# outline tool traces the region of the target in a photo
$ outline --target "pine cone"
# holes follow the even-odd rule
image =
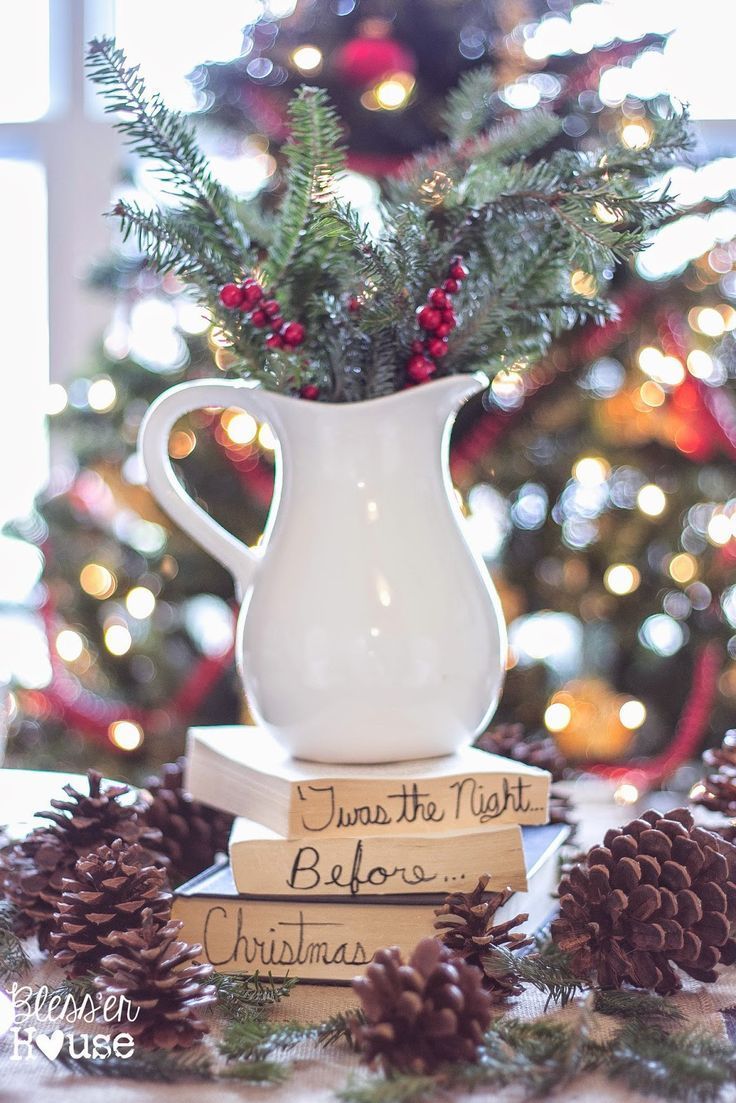
[[[183,788],[185,763],[183,756],[174,763],[163,764],[159,776],[150,777],[144,784],[153,797],[144,814],[145,821],[152,827],[160,830],[162,834],[161,849],[170,863],[169,873],[173,884],[180,884],[212,865],[218,853],[227,851],[233,817],[195,801]]]
[[[704,764],[714,771],[706,776],[691,792],[692,801],[712,811],[719,812],[730,818],[736,817],[736,729],[727,730],[721,747],[706,750],[702,756]]]
[[[137,924],[144,908],[149,908],[162,927],[170,918],[172,895],[165,890],[167,875],[161,868],[147,864],[148,854],[138,845],[128,846],[118,839],[110,847],[103,845],[76,863],[75,877],[63,881],[63,893],[54,917],[57,933],[51,935],[50,940],[56,962],[67,969],[68,976],[80,976],[96,970],[102,958],[115,944],[115,934],[129,930]]]
[[[480,1045],[491,1020],[491,997],[484,989],[481,971],[457,957],[436,938],[427,938],[418,943],[407,965],[396,947],[377,951],[363,976],[353,981],[353,988],[360,998],[367,1022],[354,1028],[355,1041],[368,1063],[380,1062],[385,1071],[395,1070],[419,1074],[431,1073],[444,1063],[477,1060]]]
[[[89,794],[78,793],[70,783],[63,788],[68,800],[51,800],[52,810],[35,814],[51,823],[34,829],[24,840],[5,849],[0,855],[0,881],[6,896],[19,910],[17,931],[24,936],[37,932],[40,947],[47,950],[53,925],[53,916],[61,897],[64,879],[73,877],[77,860],[104,844],[110,844],[119,838],[128,845],[137,842],[147,847],[155,847],[160,841],[160,833],[149,828],[139,819],[144,807],[140,802],[122,804],[119,800],[130,791],[127,785],[112,785],[102,789],[100,774],[90,769],[88,773]]]
[[[121,1002],[121,996],[131,1002],[133,1022],[124,1017],[114,1023],[114,1030],[130,1033],[140,1047],[170,1049],[190,1046],[199,1042],[210,1029],[199,1013],[216,1000],[215,985],[204,983],[212,972],[212,965],[193,963],[202,952],[201,945],[190,945],[176,938],[183,923],[172,920],[163,926],[149,907],[142,912],[140,927],[115,936],[116,952],[104,957],[100,963],[101,973],[94,981],[101,1006],[109,997]]]
[[[506,723],[490,728],[477,739],[476,746],[488,752],[546,770],[550,773],[553,781],[562,781],[567,772],[567,762],[552,738],[548,736],[528,736],[523,725],[519,723]]]
[[[499,999],[518,994],[523,990],[511,973],[497,970],[484,966],[484,959],[494,948],[503,946],[512,951],[531,945],[533,941],[521,932],[513,932],[511,929],[528,920],[528,914],[519,914],[506,922],[494,925],[493,920],[496,913],[514,894],[509,888],[501,892],[485,893],[489,875],[484,874],[473,891],[469,893],[456,892],[448,895],[443,905],[435,910],[435,928],[442,932],[438,937],[452,952],[480,969],[484,977],[484,987]]]
[[[601,987],[619,988],[626,984],[668,995],[682,987],[675,966],[699,981],[713,982],[716,978],[715,966],[736,962],[736,941],[731,936],[731,925],[736,916],[736,846],[695,824],[690,812],[682,808],[664,814],[650,811],[622,828],[607,831],[603,845],[591,848],[582,864],[574,866],[560,881],[560,917],[552,923],[552,937],[560,948],[571,955],[572,970],[584,978],[595,974]]]

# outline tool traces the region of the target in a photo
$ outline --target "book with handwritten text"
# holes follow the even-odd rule
[[[490,890],[500,890],[509,887],[516,891],[526,891],[527,885],[521,830],[518,825],[493,826],[459,836],[451,834],[430,834],[402,835],[389,839],[365,833],[364,837],[330,837],[288,839],[251,820],[240,818],[235,821],[230,840],[229,853],[235,886],[241,894],[318,898],[330,897],[470,891],[476,884],[481,873],[491,873]]]
[[[434,934],[434,910],[446,893],[358,897],[342,896],[324,900],[242,895],[237,891],[228,862],[213,867],[176,890],[172,917],[183,921],[182,938],[203,945],[203,957],[223,973],[262,971],[279,978],[288,974],[306,981],[347,983],[368,964],[377,948],[395,944],[408,953],[421,938]],[[571,831],[564,825],[524,828],[522,833],[528,880],[527,892],[515,893],[497,916],[498,923],[523,911],[530,916],[524,928],[530,933],[544,926],[553,911],[559,850]],[[458,847],[465,846],[465,838],[456,839]]]
[[[291,758],[266,732],[253,726],[191,728],[188,736],[186,788],[194,798],[235,815],[246,817],[287,838],[376,837],[458,834],[501,824],[537,825],[547,823],[550,776],[546,771],[470,747],[440,758],[359,766],[328,765]]]

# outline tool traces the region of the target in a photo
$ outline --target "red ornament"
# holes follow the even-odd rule
[[[270,333],[266,338],[265,343],[270,348],[283,348],[283,341],[281,337],[278,333]]]
[[[284,324],[284,320],[282,316],[278,315],[270,318],[269,321],[270,326],[273,331],[278,333],[281,329]]]
[[[279,314],[280,308],[279,303],[274,299],[263,300],[260,309],[270,318],[277,316]]]
[[[253,312],[250,319],[253,325],[258,328],[262,328],[268,325],[269,319],[263,310],[259,309]]]
[[[432,288],[428,295],[428,302],[433,306],[439,309],[443,309],[449,306],[449,302],[446,292],[440,288]]]
[[[361,308],[361,304],[359,299],[355,296],[351,296],[348,302],[348,311],[351,313],[358,313]]]
[[[456,256],[452,261],[448,271],[449,277],[459,281],[464,280],[468,275],[468,268],[464,265],[462,256]]]
[[[425,355],[415,354],[408,359],[406,367],[407,373],[411,380],[418,383],[423,382],[430,378],[436,370],[436,366],[434,362]]]
[[[245,305],[250,308],[254,307],[263,297],[263,289],[255,281],[247,282],[247,280],[242,289],[242,300]]]
[[[313,401],[317,399],[319,395],[319,387],[314,384],[304,384],[300,390],[300,396],[307,400]]]
[[[441,288],[448,294],[453,294],[457,293],[460,287],[460,284],[457,279],[451,277],[442,282]]]
[[[439,310],[429,306],[423,306],[417,312],[417,320],[420,327],[428,331],[434,331],[443,319],[442,315]]]
[[[237,309],[241,306],[243,299],[243,291],[241,287],[234,283],[227,283],[219,290],[219,298],[222,304],[228,309]]]
[[[448,350],[448,345],[446,340],[435,336],[426,343],[427,352],[434,358],[441,358],[447,354]]]
[[[364,87],[378,82],[380,78],[396,72],[414,73],[416,64],[414,55],[401,44],[389,38],[383,37],[362,37],[350,40],[337,52],[334,61],[339,76],[347,84]]]
[[[295,322],[291,322],[286,325],[281,332],[281,336],[285,344],[291,347],[295,347],[303,343],[306,335],[305,327],[301,323]]]

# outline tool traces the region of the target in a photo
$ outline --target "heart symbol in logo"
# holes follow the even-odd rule
[[[35,1043],[44,1055],[50,1060],[55,1060],[63,1048],[65,1036],[62,1030],[57,1029],[50,1035],[40,1034],[35,1036]]]

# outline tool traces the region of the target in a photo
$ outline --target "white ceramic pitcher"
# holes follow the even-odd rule
[[[139,443],[151,492],[176,523],[232,573],[243,602],[237,630],[236,658],[253,715],[294,756],[325,762],[362,763],[439,756],[470,742],[490,719],[501,691],[506,654],[505,630],[498,600],[484,564],[466,542],[463,519],[450,481],[448,460],[450,428],[461,403],[488,383],[477,376],[448,377],[385,397],[346,405],[304,401],[261,390],[241,381],[196,381],[175,386],[152,404],[141,426]],[[201,407],[235,407],[270,425],[277,440],[275,491],[263,540],[257,550],[247,547],[215,522],[184,492],[168,458],[168,440],[173,424],[182,416]]]

